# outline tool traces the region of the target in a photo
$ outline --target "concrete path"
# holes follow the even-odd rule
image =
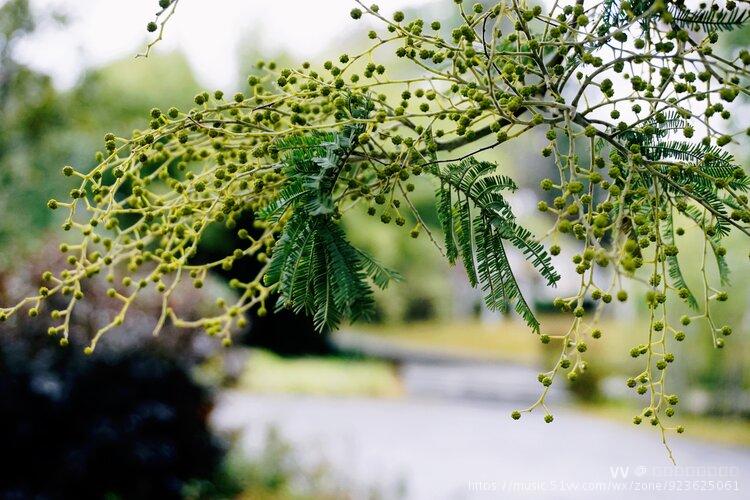
[[[639,428],[596,419],[574,411],[556,411],[554,424],[545,424],[538,414],[513,422],[508,416],[513,407],[507,402],[418,397],[397,400],[345,399],[273,395],[267,396],[225,392],[212,418],[218,430],[241,432],[241,443],[251,453],[261,447],[266,428],[275,427],[294,445],[301,461],[312,466],[326,461],[338,479],[354,489],[357,498],[365,498],[368,487],[375,486],[386,499],[403,497],[417,500],[515,498],[552,499],[695,499],[750,498],[750,451],[713,446],[675,437],[671,442],[679,467],[672,467],[655,431],[649,428]]]

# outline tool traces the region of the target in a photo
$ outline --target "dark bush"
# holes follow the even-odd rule
[[[224,454],[207,427],[207,419],[211,406],[209,394],[192,381],[184,369],[169,359],[145,352],[112,354],[85,359],[77,350],[63,350],[57,346],[36,352],[16,344],[0,346],[0,440],[2,444],[4,469],[0,477],[0,498],[102,498],[107,495],[123,498],[178,498],[183,485],[190,479],[211,477]]]

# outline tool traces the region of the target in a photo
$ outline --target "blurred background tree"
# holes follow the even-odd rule
[[[34,33],[40,20],[32,17],[28,0],[10,0],[0,7],[0,117],[0,209],[5,214],[15,213],[13,217],[3,217],[0,223],[0,245],[7,249],[2,258],[5,265],[9,256],[29,242],[26,229],[47,227],[52,217],[41,203],[45,197],[59,191],[49,173],[52,165],[60,161],[67,161],[71,151],[61,143],[58,133],[70,124],[65,101],[56,91],[50,78],[31,69],[17,60],[17,47],[20,41]],[[16,210],[17,206],[24,206],[25,210]]]

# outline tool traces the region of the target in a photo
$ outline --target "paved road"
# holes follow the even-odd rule
[[[274,426],[295,446],[302,461],[311,465],[326,461],[341,480],[363,488],[358,495],[364,497],[364,486],[377,486],[387,499],[397,498],[402,491],[404,498],[419,500],[514,498],[553,499],[579,499],[596,498],[621,499],[644,498],[693,499],[750,498],[750,452],[746,449],[732,449],[693,442],[686,438],[673,439],[672,446],[680,467],[672,468],[654,431],[595,419],[573,411],[557,411],[554,424],[544,424],[538,414],[515,423],[507,417],[512,405],[506,402],[417,397],[394,400],[354,399],[225,393],[212,417],[218,429],[240,431],[242,443],[250,453],[262,445],[263,429]],[[719,486],[732,491],[716,491]]]
[[[440,349],[406,346],[378,335],[341,331],[332,336],[332,340],[338,349],[392,362],[399,368],[399,375],[408,396],[448,399],[465,399],[514,403],[523,408],[538,398],[541,387],[537,380],[538,370],[522,364],[488,358],[462,355]],[[556,403],[566,400],[565,391],[555,390],[548,395],[547,402]]]
[[[460,362],[446,363],[409,362],[400,364],[399,375],[407,397],[439,399],[454,399],[513,404],[521,408],[526,407],[538,398],[543,388],[537,380],[538,371],[522,365],[499,363]],[[567,400],[567,394],[559,385],[549,392],[546,401],[554,405]]]

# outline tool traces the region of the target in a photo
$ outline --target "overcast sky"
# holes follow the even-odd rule
[[[208,86],[227,88],[234,84],[238,74],[238,49],[243,41],[250,40],[267,53],[287,51],[300,58],[310,57],[330,46],[343,41],[346,34],[359,27],[364,37],[364,27],[349,18],[349,12],[356,4],[351,0],[181,0],[174,18],[167,26],[165,41],[158,46],[161,51],[181,48],[187,56],[201,83]],[[39,11],[60,8],[69,14],[71,22],[63,30],[51,24],[44,26],[40,33],[19,49],[23,59],[37,69],[50,73],[61,87],[72,86],[84,68],[103,64],[116,59],[133,56],[144,48],[147,38],[146,26],[158,9],[157,0],[31,0],[33,7]],[[388,13],[399,8],[420,6],[436,0],[378,0],[383,12]],[[337,52],[344,51],[345,47],[337,47]]]

